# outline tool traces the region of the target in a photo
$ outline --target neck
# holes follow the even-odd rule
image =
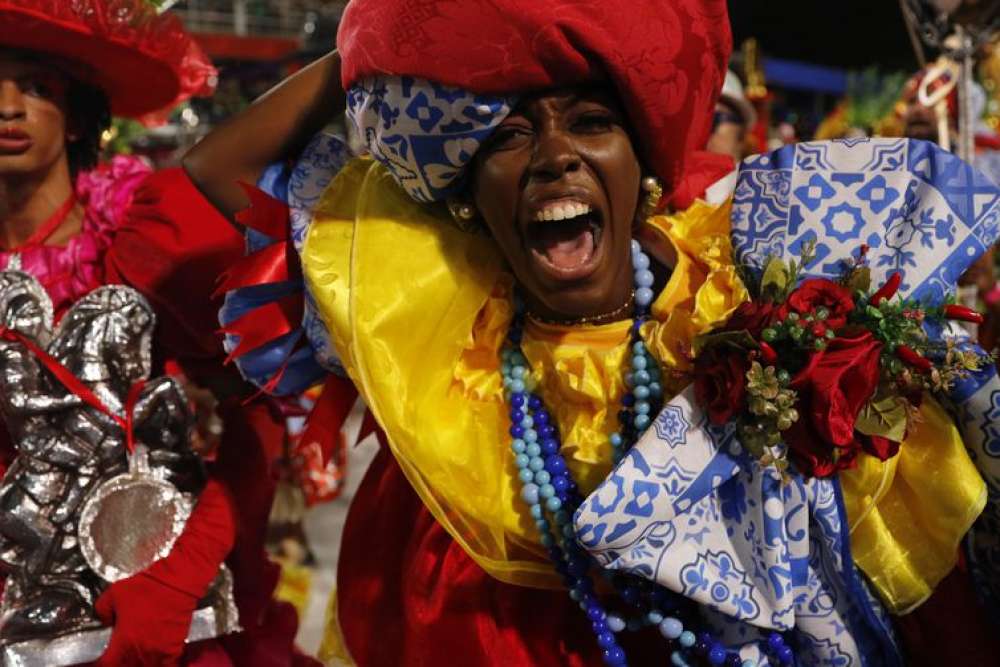
[[[21,245],[62,206],[73,192],[73,184],[66,159],[57,161],[53,166],[43,173],[26,175],[0,175],[0,243],[2,247],[11,248]],[[79,223],[78,211],[68,219]]]

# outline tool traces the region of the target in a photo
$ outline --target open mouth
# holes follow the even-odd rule
[[[597,264],[603,232],[602,215],[589,204],[573,200],[561,200],[548,203],[536,212],[534,220],[527,226],[526,233],[527,246],[537,261],[550,273],[561,279],[579,279],[589,274]]]

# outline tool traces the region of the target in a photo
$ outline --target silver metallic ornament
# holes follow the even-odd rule
[[[0,606],[0,665],[58,666],[96,659],[104,649],[110,632],[96,617],[92,604],[109,583],[133,575],[168,554],[183,527],[205,477],[202,462],[189,446],[194,420],[179,383],[166,377],[146,382],[136,398],[131,417],[137,443],[135,455],[128,457],[124,425],[129,389],[150,376],[154,312],[141,294],[125,286],[104,286],[83,297],[68,310],[53,334],[52,305],[43,287],[31,276],[18,270],[0,272],[0,326],[15,334],[0,338],[0,410],[18,454],[0,483],[0,560],[9,573]],[[202,602],[192,624],[192,640],[233,632],[238,626],[229,586],[220,585]],[[44,368],[29,343],[46,352],[97,398],[104,409],[95,408]]]

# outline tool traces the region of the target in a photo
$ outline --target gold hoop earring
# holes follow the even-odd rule
[[[654,176],[645,176],[641,182],[641,188],[645,194],[641,208],[642,218],[645,219],[655,214],[659,208],[659,204],[663,194],[663,189],[660,180]]]
[[[463,231],[472,232],[477,231],[475,221],[477,214],[476,210],[472,204],[468,202],[456,199],[449,199],[446,203],[450,214],[456,226]]]

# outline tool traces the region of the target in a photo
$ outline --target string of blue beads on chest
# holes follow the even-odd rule
[[[511,447],[522,486],[520,496],[526,504],[540,534],[540,541],[575,601],[586,614],[607,665],[623,667],[628,661],[616,635],[654,625],[669,644],[671,665],[678,667],[705,665],[731,667],[757,667],[753,660],[744,660],[705,631],[696,631],[697,606],[691,601],[646,579],[599,568],[577,541],[572,515],[584,500],[560,451],[561,443],[557,425],[534,386],[529,365],[519,346],[523,335],[524,309],[519,302],[500,358],[503,384],[509,407]],[[630,363],[625,378],[626,388],[618,415],[619,430],[609,436],[613,460],[617,465],[652,422],[663,401],[659,366],[641,339],[640,330],[653,300],[654,276],[650,268],[650,261],[636,241],[632,241],[631,252],[635,286],[635,314],[630,332]],[[599,599],[590,572],[597,567],[616,591],[630,613],[610,613]],[[794,665],[794,654],[780,633],[770,634],[764,651],[782,667]]]

